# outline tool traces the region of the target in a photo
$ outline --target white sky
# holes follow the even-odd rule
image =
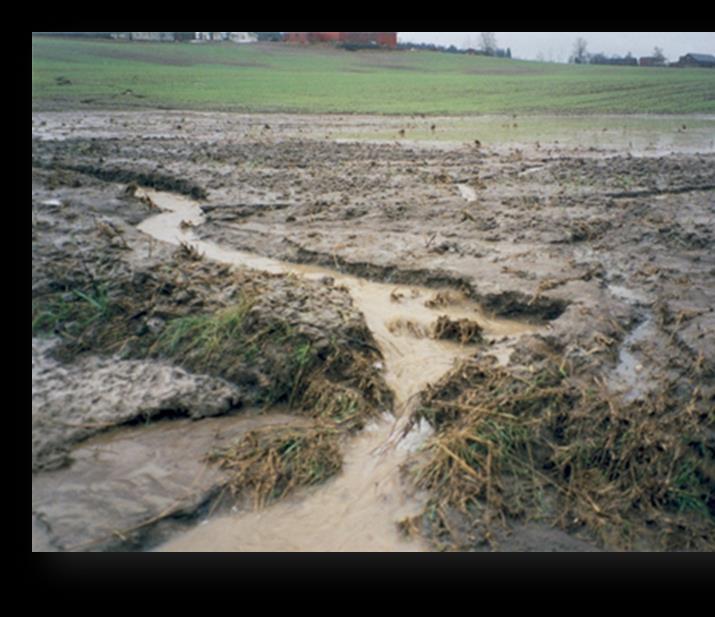
[[[630,51],[635,57],[651,55],[655,46],[661,47],[667,59],[672,62],[687,53],[704,53],[715,54],[715,32],[495,32],[498,48],[511,48],[512,56],[524,59],[536,59],[539,53],[544,60],[566,62],[571,54],[575,40],[580,36],[588,42],[587,51],[591,53],[603,52],[608,55],[624,55]],[[433,43],[447,46],[452,45],[462,49],[469,39],[471,47],[479,47],[479,32],[398,32],[398,42],[418,42]]]

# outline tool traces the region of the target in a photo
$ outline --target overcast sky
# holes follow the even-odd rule
[[[497,45],[502,48],[510,47],[513,57],[525,59],[537,59],[540,55],[544,60],[566,62],[572,51],[574,42],[580,36],[588,42],[587,51],[591,53],[603,52],[608,55],[625,55],[630,51],[635,57],[651,55],[655,46],[661,47],[668,60],[673,61],[687,53],[704,53],[715,54],[715,32],[495,32]],[[398,32],[399,42],[420,42],[433,43],[448,46],[465,47],[468,41],[475,48],[479,46],[479,32]]]

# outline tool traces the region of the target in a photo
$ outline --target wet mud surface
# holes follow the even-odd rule
[[[33,113],[33,550],[142,550],[168,539],[167,550],[422,550],[457,547],[461,550],[567,550],[661,548],[656,533],[669,528],[667,549],[700,549],[713,545],[713,411],[715,400],[715,153],[680,152],[634,155],[617,143],[607,152],[581,147],[482,147],[474,143],[336,141],[329,133],[342,123],[359,132],[363,118],[162,113],[67,113]],[[675,497],[664,488],[651,501],[668,516],[640,517],[637,498],[619,508],[648,530],[629,545],[599,530],[616,522],[574,515],[567,525],[553,507],[534,523],[520,508],[506,509],[499,531],[484,533],[479,507],[444,501],[438,518],[428,495],[410,499],[409,478],[397,470],[409,456],[427,456],[418,446],[384,458],[384,481],[363,504],[355,495],[371,492],[365,459],[407,428],[407,419],[434,400],[419,394],[438,382],[463,405],[471,384],[447,375],[456,361],[488,358],[525,380],[553,360],[574,389],[559,398],[559,406],[595,384],[617,405],[649,408],[648,398],[667,397],[670,415],[687,414],[693,464]],[[177,517],[195,523],[211,509],[226,477],[203,459],[217,441],[251,430],[257,403],[269,419],[274,404],[288,406],[289,417],[315,422],[318,407],[348,428],[341,435],[343,472],[266,510],[234,521],[224,502],[222,515],[186,534]],[[184,332],[209,337],[208,324],[187,321],[199,315],[220,315],[229,324],[234,306],[242,306],[242,352],[229,364],[221,346],[204,353],[188,344]],[[342,503],[343,529],[327,539],[312,511],[336,512]],[[431,431],[457,430],[459,416],[432,423]],[[275,528],[277,544],[246,541],[249,534],[270,535]],[[186,502],[186,489],[200,472],[204,479]],[[539,474],[554,474],[554,460],[544,458]],[[597,504],[610,493],[580,491]],[[407,522],[426,506],[433,518]],[[125,461],[138,459],[136,483]],[[179,444],[197,432],[189,450]],[[383,414],[396,413],[398,430]],[[283,520],[305,520],[282,529]],[[372,536],[364,521],[375,520]]]
[[[86,440],[72,451],[73,462],[65,470],[49,471],[33,476],[33,526],[43,531],[52,550],[126,550],[145,549],[176,533],[196,524],[199,516],[208,512],[219,502],[226,474],[202,460],[205,453],[259,427],[295,425],[302,421],[286,414],[257,415],[248,411],[241,416],[214,418],[200,422],[183,419],[166,420],[119,430]]]
[[[65,466],[68,445],[118,425],[147,422],[158,417],[166,416],[199,418],[226,414],[241,403],[240,389],[223,380],[204,375],[193,375],[178,367],[154,361],[126,360],[111,356],[105,358],[92,356],[67,365],[62,365],[50,357],[51,342],[33,338],[33,471]]]

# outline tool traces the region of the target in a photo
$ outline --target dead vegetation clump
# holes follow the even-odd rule
[[[342,460],[339,449],[339,432],[330,426],[317,426],[308,428],[286,427],[267,427],[251,431],[229,446],[209,453],[207,460],[230,473],[226,485],[233,496],[251,495],[255,506],[261,507],[270,502],[283,497],[298,487],[319,484],[342,469]]]
[[[289,402],[297,411],[322,421],[328,421],[345,430],[351,431],[362,429],[366,420],[392,408],[394,401],[394,394],[387,386],[379,369],[382,357],[379,351],[370,344],[369,331],[362,328],[352,328],[350,332],[350,345],[333,344],[315,352],[318,361],[307,367],[305,379],[300,389],[292,393]]]
[[[404,294],[398,290],[396,289],[392,290],[390,294],[390,298],[391,302],[399,303],[400,302],[404,299]]]
[[[306,380],[304,389],[289,401],[301,411],[319,420],[330,421],[342,429],[351,431],[363,428],[366,420],[392,408],[394,401],[394,394],[386,385],[376,365],[381,358],[377,353],[370,350],[361,352],[352,349],[336,346],[323,361],[316,365]]]
[[[350,430],[358,430],[363,428],[366,418],[377,415],[377,408],[367,400],[360,390],[338,382],[333,382],[323,377],[315,377],[309,381],[300,401],[300,408],[316,419],[334,422],[338,428]]]
[[[481,325],[477,322],[466,318],[454,320],[445,315],[441,315],[431,327],[431,333],[432,338],[440,340],[457,340],[461,345],[481,342],[483,339],[482,333],[483,329]]]
[[[704,395],[694,381],[662,384],[662,389],[645,399],[622,404],[610,395],[601,382],[580,386],[556,362],[546,361],[531,373],[519,373],[477,359],[463,364],[425,392],[416,416],[424,418],[437,430],[420,459],[415,459],[409,467],[417,485],[431,492],[431,500],[422,518],[430,536],[455,543],[457,538],[450,512],[481,526],[484,539],[489,540],[494,522],[506,526],[508,521],[541,520],[571,533],[587,533],[605,547],[677,550],[712,550],[715,545],[715,444],[712,431],[715,420],[713,395]]]
[[[444,291],[440,291],[436,293],[430,298],[423,303],[425,307],[435,309],[460,303],[464,300],[464,294],[461,292],[457,292],[450,290],[446,290]]]
[[[149,210],[154,210],[159,211],[160,209],[158,205],[147,195],[143,193],[137,194],[140,190],[139,184],[135,181],[130,181],[119,194],[120,198],[127,199],[135,199],[146,205]]]
[[[386,324],[388,331],[395,335],[404,335],[406,334],[415,338],[423,338],[429,335],[429,328],[426,327],[414,320],[403,318],[395,318]]]
[[[180,241],[178,252],[181,257],[194,261],[198,261],[203,260],[204,256],[195,246],[184,241]]]
[[[140,187],[136,182],[133,181],[128,183],[125,187],[120,193],[121,196],[128,198],[132,198],[136,196],[136,194]]]
[[[573,243],[596,240],[600,238],[609,231],[612,226],[611,220],[593,218],[588,220],[573,220],[567,226],[566,230],[568,235],[565,242],[569,243]]]

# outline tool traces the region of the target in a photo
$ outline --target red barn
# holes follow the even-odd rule
[[[394,48],[397,44],[397,32],[286,32],[283,39],[288,42],[299,43],[341,42],[346,43],[364,45],[369,45],[373,44],[384,47]]]

